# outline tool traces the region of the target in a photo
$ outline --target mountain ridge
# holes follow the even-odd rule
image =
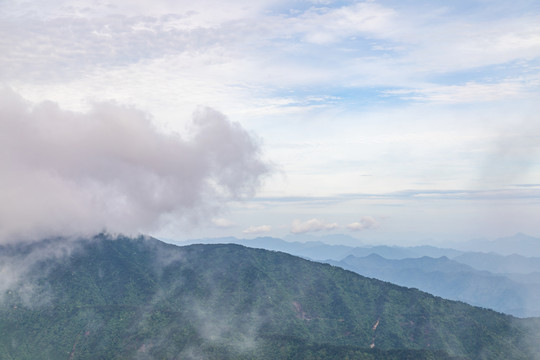
[[[332,264],[355,272],[361,275],[386,281],[403,286],[416,288],[447,299],[462,301],[477,306],[489,308],[519,317],[540,316],[539,298],[540,290],[537,284],[531,282],[534,278],[527,283],[527,278],[515,277],[505,274],[497,274],[477,269],[463,263],[443,257],[437,259],[428,257],[394,260],[396,259],[387,259],[377,254],[372,254],[366,257],[357,257],[352,254],[340,261],[326,261]]]
[[[103,236],[67,246],[54,257],[42,257],[29,266],[28,276],[4,292],[0,314],[0,356],[7,359],[63,358],[78,359],[105,358],[109,359],[240,358],[266,359],[305,358],[331,359],[335,356],[378,359],[423,358],[458,358],[479,359],[485,356],[495,359],[530,359],[538,353],[531,329],[536,329],[536,319],[525,320],[433,296],[419,291],[367,278],[331,265],[309,261],[281,252],[254,249],[232,244],[177,246],[146,238],[130,239],[122,237],[113,240]],[[27,303],[21,294],[29,285],[33,285],[33,299],[43,297],[38,304]],[[32,279],[32,284],[24,284],[24,279]]]

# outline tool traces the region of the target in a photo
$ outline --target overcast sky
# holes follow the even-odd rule
[[[520,232],[540,237],[540,2],[535,0],[377,1],[318,1],[244,0],[222,1],[47,0],[33,1],[0,1],[1,169],[0,192],[2,237],[81,230],[142,231],[171,239],[222,236],[252,237],[344,233],[371,243],[406,244],[504,236]]]

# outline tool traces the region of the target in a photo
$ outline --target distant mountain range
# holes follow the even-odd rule
[[[403,247],[391,246],[362,246],[336,245],[329,244],[322,241],[294,242],[286,241],[278,238],[268,237],[260,237],[252,239],[240,239],[233,237],[225,237],[223,238],[195,239],[177,244],[181,245],[205,243],[233,243],[255,248],[259,248],[277,251],[282,251],[294,255],[314,260],[340,260],[349,255],[362,256],[366,256],[375,253],[389,259],[398,259],[428,256],[438,257],[443,256],[453,257],[463,254],[462,250],[446,249],[429,246]]]
[[[491,240],[476,239],[465,242],[448,243],[445,248],[430,246],[376,246],[363,244],[360,240],[341,234],[321,236],[303,235],[288,236],[285,240],[271,237],[260,237],[252,239],[240,239],[233,237],[188,240],[178,244],[209,243],[236,243],[252,247],[279,250],[301,256],[309,257],[316,260],[322,260],[329,259],[338,261],[349,255],[353,255],[361,257],[376,253],[388,259],[400,259],[427,256],[435,258],[445,256],[452,259],[462,254],[471,252],[480,253],[492,253],[504,256],[517,255],[524,257],[540,257],[540,238],[518,233],[513,236]]]
[[[355,359],[540,359],[540,319],[521,319],[373,279],[331,265],[311,261],[280,252],[249,248],[233,244],[192,245],[180,247],[148,238],[113,238],[103,235],[91,239],[71,240],[57,239],[31,244],[0,248],[0,272],[2,276],[0,310],[0,359]]]
[[[509,255],[516,254],[529,257],[540,257],[540,238],[530,236],[522,233],[518,233],[512,236],[499,238],[494,240],[489,240],[479,239],[457,244],[454,247],[458,248],[463,251],[481,252],[485,253],[492,252],[504,255]]]
[[[453,258],[454,260],[464,264],[467,264],[474,268],[500,274],[528,274],[538,272],[540,272],[540,258],[534,257],[527,257],[520,255],[513,254],[511,255],[501,255],[494,253],[489,253],[467,252]]]
[[[376,254],[372,254],[366,257],[357,257],[350,255],[341,261],[329,261],[329,263],[339,266],[365,276],[391,282],[403,286],[417,288],[432,294],[449,299],[463,301],[470,304],[488,308],[522,317],[533,316],[540,316],[540,285],[523,283],[506,276],[477,270],[470,266],[444,257],[438,258],[423,257],[410,259],[392,260],[386,259]]]
[[[369,277],[391,282],[403,286],[416,288],[444,298],[463,301],[473,305],[484,307],[521,317],[540,316],[540,258],[517,255],[501,255],[496,253],[468,252],[454,249],[429,246],[401,247],[393,246],[363,246],[331,245],[321,241],[291,242],[276,238],[266,237],[251,239],[229,238],[194,240],[190,242],[238,243],[246,246],[284,252],[309,259],[330,263]],[[489,249],[506,244],[514,244],[517,248],[534,253],[540,239],[520,234],[516,236],[492,241]],[[346,235],[318,238],[311,236],[302,239],[334,241],[347,241]],[[476,240],[476,245],[485,243]]]

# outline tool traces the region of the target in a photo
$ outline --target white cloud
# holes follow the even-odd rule
[[[35,104],[28,103],[12,91],[6,90],[0,92],[0,184],[0,240],[6,241],[12,238],[98,232],[104,230],[129,233],[158,229],[171,221],[187,223],[199,220],[203,215],[214,214],[229,200],[251,195],[258,185],[260,177],[268,171],[268,167],[260,159],[259,145],[239,124],[231,122],[222,114],[207,108],[202,108],[194,114],[189,137],[183,138],[176,134],[161,133],[154,127],[148,115],[132,107],[125,107],[112,103],[98,103],[87,113],[67,112],[50,102]]]
[[[373,217],[369,216],[365,216],[360,219],[360,221],[351,223],[347,225],[347,229],[351,230],[352,231],[361,231],[377,227],[379,224],[377,220]]]
[[[261,234],[270,232],[272,229],[273,228],[269,225],[263,225],[259,226],[251,226],[244,230],[243,231],[244,234]]]
[[[338,228],[338,223],[327,223],[318,219],[314,218],[303,222],[299,220],[294,220],[291,226],[290,231],[295,234],[310,232],[326,231],[333,230]]]
[[[226,229],[229,228],[234,227],[236,224],[224,218],[215,218],[211,220],[212,223],[215,227],[220,228]]]

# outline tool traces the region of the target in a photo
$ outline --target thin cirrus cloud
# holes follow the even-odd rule
[[[327,231],[334,230],[338,228],[338,224],[334,222],[335,223],[328,223],[318,219],[313,218],[303,222],[298,219],[294,220],[290,228],[290,232],[294,234],[299,234],[311,232]]]
[[[516,79],[492,84],[483,84],[472,82],[460,85],[437,86],[433,85],[426,85],[423,88],[415,89],[388,90],[381,92],[388,95],[398,96],[403,99],[446,104],[488,102],[500,100],[506,100],[514,98],[521,98],[525,95],[534,96],[534,88],[538,86],[537,82],[526,82],[521,79]]]
[[[391,9],[372,2],[360,2],[350,5],[337,8],[313,8],[309,9],[299,16],[288,20],[289,26],[281,29],[288,29],[293,32],[302,34],[305,41],[316,44],[327,44],[343,40],[345,38],[359,34],[381,35],[389,28],[396,19],[396,13]]]
[[[1,25],[7,35],[0,46],[3,54],[0,58],[3,78],[29,79],[64,76],[70,73],[74,76],[93,69],[105,69],[183,54],[208,54],[207,62],[197,64],[196,69],[218,62],[241,63],[239,76],[242,80],[274,86],[283,85],[283,80],[294,81],[299,85],[313,79],[324,82],[367,85],[418,87],[418,79],[426,80],[426,75],[476,68],[518,60],[530,61],[540,55],[538,18],[530,14],[512,13],[502,18],[474,20],[474,14],[467,19],[452,13],[447,4],[431,7],[422,12],[371,2],[359,2],[344,6],[313,6],[287,11],[287,16],[277,11],[266,11],[266,7],[279,7],[280,1],[271,1],[250,5],[240,2],[227,3],[229,11],[219,12],[220,2],[209,1],[200,6],[184,3],[176,4],[162,1],[145,7],[143,16],[141,7],[126,2],[109,6],[66,6],[28,5],[27,11],[14,12],[19,16],[5,16]],[[323,66],[331,55],[336,67]],[[33,48],[32,53],[17,45],[23,43]],[[320,52],[320,46],[329,46],[333,51]],[[51,13],[44,18],[35,19],[43,11]],[[270,62],[266,60],[270,51],[273,55]],[[10,6],[3,4],[8,15]],[[335,58],[336,51],[344,56]],[[263,73],[257,70],[266,65]],[[450,59],[445,53],[455,54]],[[321,56],[312,57],[314,51]],[[68,26],[70,33],[63,31]]]
[[[261,152],[258,142],[238,124],[230,121],[223,114],[208,108],[202,108],[194,114],[191,128],[187,136],[160,133],[154,126],[148,115],[132,107],[125,107],[112,103],[96,103],[88,113],[66,112],[50,101],[32,105],[11,90],[3,90],[0,95],[0,168],[3,175],[0,179],[0,240],[4,242],[13,240],[47,236],[89,234],[101,231],[132,233],[155,230],[170,222],[196,222],[219,211],[228,200],[241,198],[253,194],[262,176],[269,172],[269,167],[260,158]]]

